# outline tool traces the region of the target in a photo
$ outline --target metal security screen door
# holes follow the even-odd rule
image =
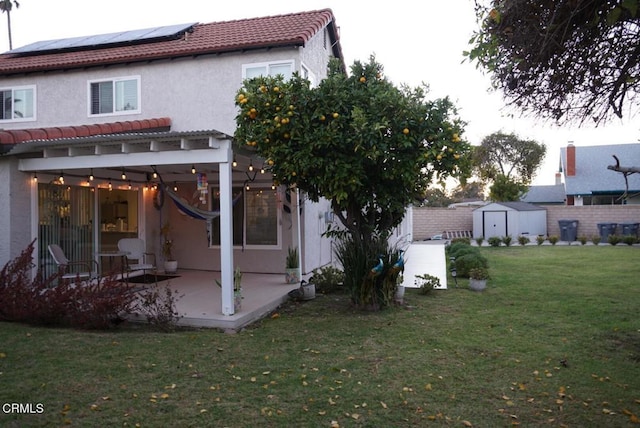
[[[39,256],[38,265],[44,275],[48,276],[56,272],[57,268],[48,251],[48,244],[57,244],[61,246],[67,257],[71,260],[89,260],[95,257],[93,234],[95,190],[91,188],[49,183],[39,183],[38,188],[38,200],[39,222],[38,240]]]

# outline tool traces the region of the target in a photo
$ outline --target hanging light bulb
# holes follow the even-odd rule
[[[132,189],[132,185],[130,179],[128,182],[128,189],[130,190]]]
[[[34,182],[37,182],[38,180],[37,174],[38,173],[34,172],[33,179]]]
[[[247,183],[246,188],[247,191],[250,190],[250,187]]]
[[[112,188],[112,184],[111,180],[109,180],[108,184],[108,188],[111,192]]]
[[[234,167],[237,167],[237,161],[235,156],[235,154],[232,162],[232,166]]]
[[[248,169],[251,173],[254,169],[252,162],[251,160],[248,168]]]
[[[90,172],[89,178],[88,176],[89,181],[93,181],[94,180],[93,169],[91,169]]]
[[[175,181],[174,184],[173,190],[177,192],[178,189],[177,184]]]
[[[127,176],[126,177],[126,173],[124,169],[123,167],[121,176],[122,180],[126,180]]]
[[[152,177],[155,179],[157,179],[158,175],[156,171],[154,170]]]
[[[191,169],[191,173],[194,174],[196,173],[196,169],[194,165],[192,165]]]
[[[59,180],[60,184],[64,184],[64,173],[61,171],[59,178]]]

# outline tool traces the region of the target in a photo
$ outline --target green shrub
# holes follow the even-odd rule
[[[479,253],[469,253],[456,258],[454,263],[456,270],[458,276],[463,277],[468,277],[471,269],[478,268],[488,268],[488,262],[486,258]]]
[[[460,243],[468,245],[470,245],[471,241],[471,239],[467,237],[456,237],[458,238],[453,238],[451,241],[452,244],[456,243]]]
[[[582,244],[580,245],[586,245],[588,238],[584,235],[582,235],[578,237],[578,241]]]
[[[628,236],[624,236],[622,239],[623,242],[628,245],[632,245],[638,242],[638,238],[634,236],[630,235],[626,235]]]
[[[419,293],[425,295],[427,294],[435,288],[440,287],[441,283],[438,277],[428,274],[425,274],[416,276],[417,280],[417,284],[419,284]]]
[[[501,238],[497,236],[492,236],[494,237],[491,237],[487,240],[490,246],[494,247],[498,247],[500,246],[502,242],[502,238]]]
[[[622,240],[620,236],[613,234],[608,236],[608,243],[614,246],[621,242],[621,240]]]
[[[324,266],[324,267],[315,269],[312,271],[312,275],[309,280],[309,282],[315,285],[317,292],[326,294],[335,291],[336,288],[344,282],[344,272],[341,270],[333,266]]]
[[[509,235],[507,235],[502,238],[502,242],[508,247],[510,246],[512,241],[512,237]]]
[[[601,239],[602,238],[598,235],[593,235],[591,239],[591,240],[594,245],[598,245],[600,243]]]
[[[482,246],[483,240],[484,242],[484,237],[482,236],[475,238],[475,240],[477,244],[479,247]]]
[[[537,245],[542,245],[544,243],[545,239],[545,237],[541,235],[539,235],[536,237],[536,241]]]
[[[555,235],[549,236],[549,241],[552,245],[556,245],[559,240],[559,237]]]
[[[518,238],[518,240],[519,244],[523,246],[529,243],[530,241],[529,237],[528,236],[520,235]]]
[[[479,250],[477,247],[473,247],[469,244],[464,243],[460,242],[456,242],[447,247],[447,252],[449,257],[457,258],[463,255],[468,254],[479,254]]]

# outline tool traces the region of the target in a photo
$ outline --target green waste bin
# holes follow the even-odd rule
[[[577,236],[578,220],[572,219],[559,219],[560,235],[560,240],[570,242],[576,241]]]
[[[616,233],[617,223],[598,223],[597,225],[600,236],[601,242],[607,243],[606,242],[608,241],[608,237],[611,235],[615,235]]]

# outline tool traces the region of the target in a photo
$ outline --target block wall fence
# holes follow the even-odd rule
[[[640,205],[591,205],[589,206],[544,206],[547,211],[547,234],[560,236],[559,220],[578,220],[577,235],[590,237],[599,234],[597,223],[640,223]],[[413,239],[417,241],[424,240],[434,235],[443,233],[445,231],[473,231],[473,212],[476,207],[436,208],[426,207],[413,207]],[[620,226],[616,233],[621,234]]]

